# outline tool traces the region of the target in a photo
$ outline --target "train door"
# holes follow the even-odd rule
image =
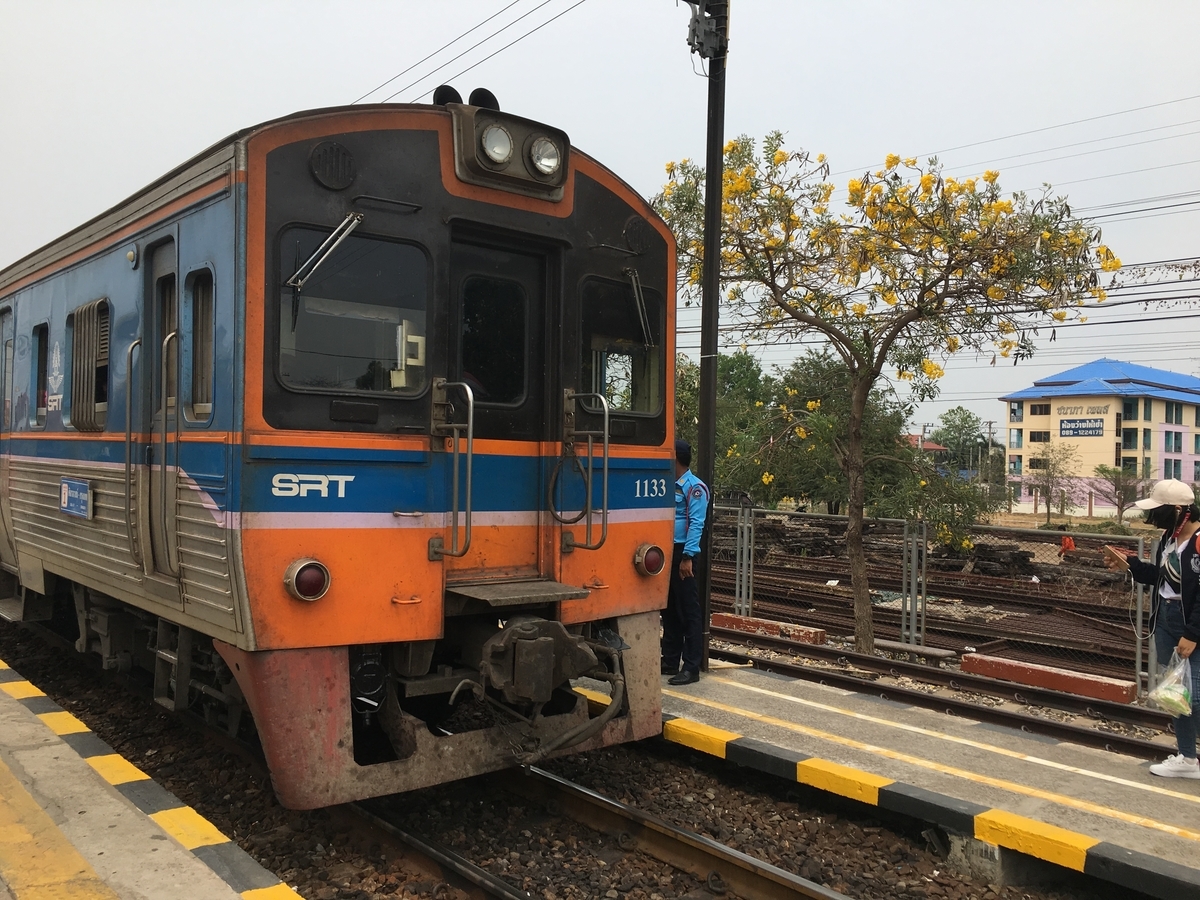
[[[147,371],[142,383],[146,386],[145,401],[150,410],[149,461],[149,519],[152,572],[176,580],[180,572],[175,528],[176,500],[178,360],[178,282],[174,241],[170,241],[154,249],[151,260],[149,297],[143,312]]]
[[[548,440],[546,398],[551,374],[547,372],[546,283],[546,257],[460,242],[453,244],[451,268],[452,345],[450,355],[450,379],[471,385],[475,401],[474,505],[472,549],[464,567],[506,571],[514,577],[543,575],[541,555],[543,482],[540,442]]]
[[[0,309],[0,533],[0,560],[10,565],[17,565],[13,536],[13,525],[9,491],[9,452],[12,427],[12,387],[14,346],[14,316],[12,306]]]

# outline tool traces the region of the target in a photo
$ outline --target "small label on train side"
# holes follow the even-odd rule
[[[72,516],[87,519],[93,518],[93,507],[92,488],[90,482],[74,478],[62,477],[60,483],[60,511]]]

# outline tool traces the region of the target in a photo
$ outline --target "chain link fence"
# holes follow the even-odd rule
[[[1138,682],[1140,691],[1151,687],[1156,668],[1147,627],[1149,590],[1133,584],[1126,573],[1111,572],[1104,566],[1104,544],[1149,558],[1154,549],[1146,537],[995,526],[971,526],[952,548],[936,542],[924,523],[890,519],[866,519],[863,538],[872,603],[873,626],[877,640],[964,652],[975,652]],[[712,539],[712,610],[823,628],[830,637],[853,638],[854,615],[844,516],[764,510],[736,500],[718,500],[714,512]]]

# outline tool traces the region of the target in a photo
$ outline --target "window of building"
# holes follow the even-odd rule
[[[205,420],[212,410],[214,355],[214,329],[213,318],[214,304],[213,275],[208,269],[193,274],[189,280],[189,297],[191,309],[191,337],[190,358],[191,380],[191,403],[187,411],[190,419]]]
[[[1200,405],[1195,406],[1195,427],[1200,428]]]
[[[1022,456],[1018,455],[1010,455],[1008,460],[1009,464],[1009,475],[1018,475],[1022,474]]]
[[[1194,462],[1193,482],[1200,482],[1200,459]]]
[[[1153,406],[1153,402],[1151,398],[1144,398],[1143,403],[1143,420],[1148,421],[1153,421],[1152,414]]]
[[[1136,428],[1122,429],[1122,449],[1130,450],[1137,449],[1137,443],[1138,433]]]
[[[1026,496],[1033,496],[1035,493],[1035,489],[1031,484],[1026,487]]]
[[[1045,443],[1050,441],[1050,431],[1032,431],[1031,429],[1028,436],[1029,443]]]
[[[1152,449],[1152,429],[1143,429],[1142,436],[1142,450],[1148,450]]]
[[[1200,456],[1200,434],[1194,435],[1194,453]]]
[[[1165,417],[1164,421],[1168,424],[1174,424],[1181,425],[1183,418],[1183,403],[1168,401],[1164,403],[1165,413]]]
[[[1009,448],[1014,449],[1020,449],[1023,445],[1023,429],[1009,429]]]
[[[1153,473],[1152,461],[1150,457],[1143,457],[1142,478],[1150,478]]]
[[[1049,402],[1044,404],[1031,404],[1030,409],[1030,416],[1046,416],[1050,415],[1050,406]]]
[[[1125,420],[1130,421],[1136,421],[1138,417],[1138,401],[1135,397],[1134,399],[1124,399],[1122,405],[1122,415]]]
[[[1047,462],[1045,459],[1037,457],[1031,457],[1028,465],[1031,470],[1041,470],[1047,468]]]
[[[1138,459],[1135,457],[1122,457],[1120,467],[1123,472],[1132,476],[1136,476],[1138,471]]]
[[[1181,479],[1182,463],[1180,459],[1168,459],[1164,461],[1164,477],[1167,478]]]
[[[1183,453],[1182,432],[1176,432],[1168,431],[1164,433],[1164,452],[1169,453]]]
[[[1009,411],[1010,422],[1023,422],[1023,417],[1024,405],[1023,401],[1010,401],[1010,413]]]
[[[68,342],[70,347],[71,365],[68,418],[71,426],[82,431],[103,431],[106,423],[109,391],[110,310],[108,300],[100,299],[81,306],[67,317]]]
[[[32,368],[33,382],[35,386],[35,400],[31,425],[44,426],[46,421],[48,402],[47,384],[48,360],[48,324],[42,324],[34,327],[32,346],[33,351]]]

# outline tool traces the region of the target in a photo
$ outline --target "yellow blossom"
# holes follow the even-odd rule
[[[1005,299],[1006,293],[1003,289],[994,285],[987,289],[987,295],[990,299],[999,301]]]
[[[775,480],[775,476],[768,472],[764,472],[762,476],[762,483],[765,485],[769,485]]]
[[[854,314],[859,317],[865,316],[868,307],[865,303],[857,302],[851,305],[851,308]]]
[[[818,399],[814,400],[809,400],[806,405],[807,409],[810,411],[815,411],[820,409],[821,403],[822,402]]]
[[[803,440],[807,438],[808,434],[806,430],[802,427],[796,427],[794,430],[797,437]]]
[[[944,371],[942,367],[929,359],[924,359],[921,365],[923,373],[927,378],[934,379],[942,377]]]
[[[915,157],[910,157],[903,160],[905,166],[910,167],[914,167],[917,165],[917,161]]]
[[[927,486],[927,482],[925,480],[921,480],[919,483],[919,487],[923,487]]]
[[[988,170],[984,172],[983,178],[987,184],[992,184],[999,178],[999,172],[994,170]]]
[[[959,338],[952,336],[947,339],[946,345],[948,353],[954,353],[959,349],[960,343]]]
[[[773,163],[775,166],[779,166],[785,163],[788,159],[788,155],[786,151],[780,149],[775,152],[773,159]]]
[[[666,165],[666,172],[667,176],[673,178],[675,174],[676,170],[676,163],[673,161],[669,161]]]
[[[826,155],[823,153],[819,153],[816,158],[817,164],[823,164],[826,160]]]
[[[756,408],[760,408],[764,405],[763,401],[760,400],[755,403]]]
[[[888,154],[885,159],[885,165],[888,170],[894,169],[900,162],[900,157],[896,154]]]

